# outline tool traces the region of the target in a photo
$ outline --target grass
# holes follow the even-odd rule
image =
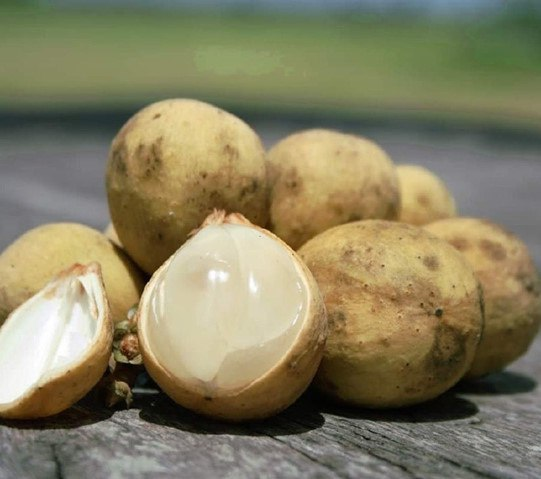
[[[13,110],[36,109],[97,108],[134,105],[169,96],[190,96],[263,108],[305,109],[362,110],[395,113],[454,115],[507,120],[541,127],[541,37],[536,28],[526,28],[520,23],[481,25],[431,24],[418,21],[387,21],[358,17],[319,17],[236,15],[223,16],[157,12],[85,11],[58,11],[0,8],[0,108]]]

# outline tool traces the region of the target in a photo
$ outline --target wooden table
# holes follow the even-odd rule
[[[107,410],[91,395],[66,412],[47,420],[27,422],[0,421],[0,478],[37,478],[212,477],[228,478],[259,477],[342,477],[355,478],[450,477],[541,477],[541,392],[537,384],[541,377],[541,340],[537,340],[528,354],[505,371],[471,384],[462,384],[433,402],[400,411],[377,412],[339,407],[324,401],[311,391],[287,411],[268,421],[245,425],[225,425],[202,418],[180,408],[156,390],[140,388],[131,410]],[[109,142],[117,126],[114,122],[42,122],[20,124],[3,121],[0,131],[0,249],[30,227],[50,221],[79,221],[102,229],[108,221],[103,184],[103,170]],[[487,216],[513,230],[527,242],[539,267],[541,263],[541,137],[525,143],[515,136],[490,135],[454,129],[431,132],[406,125],[394,126],[348,123],[339,127],[368,135],[381,143],[397,161],[425,164],[445,178],[457,197],[459,206],[465,215]],[[256,121],[254,125],[269,145],[290,131],[309,125],[296,122]]]

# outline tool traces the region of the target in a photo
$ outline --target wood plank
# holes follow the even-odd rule
[[[91,470],[99,477],[141,477],[151,476],[230,477],[296,477],[303,475],[322,477],[429,477],[535,477],[541,466],[541,448],[538,443],[541,432],[541,395],[535,379],[541,372],[539,365],[532,371],[525,360],[521,360],[509,372],[493,375],[473,385],[462,385],[433,402],[400,411],[376,412],[339,407],[324,401],[311,391],[296,404],[276,418],[250,425],[227,425],[199,417],[177,406],[162,394],[137,395],[135,407],[127,411],[108,411],[90,398],[55,418],[25,423],[4,420],[0,426],[0,469],[7,477],[28,476],[40,470],[40,477],[88,477]],[[537,341],[528,357],[541,358],[541,341]]]

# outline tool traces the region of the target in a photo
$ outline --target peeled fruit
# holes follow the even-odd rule
[[[541,321],[541,285],[538,273],[526,246],[521,240],[501,227],[489,221],[472,218],[454,218],[430,223],[425,229],[447,241],[462,253],[475,272],[483,288],[485,303],[485,328],[473,363],[466,377],[475,378],[491,372],[499,371],[526,352],[535,337]]]
[[[426,168],[416,165],[398,165],[396,169],[399,181],[401,197],[401,205],[398,221],[416,225],[423,225],[437,220],[456,216],[456,207],[454,199],[444,182],[437,176]]]
[[[134,115],[122,128],[112,142],[107,168],[106,183],[110,214],[121,243],[130,256],[148,273],[152,273],[187,240],[189,233],[200,225],[207,215],[217,208],[240,212],[253,222],[262,225],[267,222],[268,210],[265,153],[258,135],[245,123],[233,115],[206,103],[185,99],[173,99],[151,104]]]
[[[322,362],[315,381],[316,386],[329,396],[354,405],[373,408],[401,407],[416,404],[436,397],[458,382],[471,365],[482,329],[482,304],[479,285],[471,268],[460,254],[445,242],[417,227],[389,221],[368,220],[335,227],[317,236],[304,245],[299,252],[319,284],[328,313],[329,335]]]
[[[0,417],[22,419],[46,417],[63,411],[80,399],[98,382],[106,369],[111,352],[113,328],[99,264],[93,263],[86,266],[77,264],[59,274],[39,292],[13,311],[0,329],[0,376],[3,382],[0,391]]]
[[[326,316],[319,290],[312,276],[295,252],[268,231],[252,226],[242,215],[215,213],[206,220],[202,228],[156,271],[143,293],[137,315],[139,344],[145,366],[158,385],[180,405],[197,412],[226,420],[237,421],[268,417],[284,409],[297,399],[311,381],[320,361],[326,336]]]
[[[348,222],[370,218],[397,219],[400,198],[397,177],[392,161],[382,149],[370,140],[356,136],[323,129],[301,131],[289,136],[278,143],[268,153],[269,178],[271,191],[270,222],[271,230],[293,248],[297,249],[309,239],[331,227]]]
[[[7,248],[0,256],[0,325],[10,312],[39,291],[55,275],[75,263],[87,264],[94,261],[100,263],[114,322],[124,320],[129,309],[137,303],[145,283],[143,274],[121,249],[114,245],[100,232],[83,225],[72,223],[57,223],[43,225],[26,232]]]

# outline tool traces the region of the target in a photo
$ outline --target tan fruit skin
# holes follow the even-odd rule
[[[370,140],[333,131],[320,129],[303,131],[289,136],[281,141],[268,152],[268,162],[271,197],[270,223],[272,231],[293,248],[297,249],[315,235],[332,227],[347,222],[370,218],[397,219],[400,198],[397,179],[393,163],[383,150]]]
[[[293,403],[308,387],[315,374],[321,360],[327,334],[327,321],[325,309],[318,287],[312,275],[293,250],[268,231],[258,228],[259,230],[281,242],[289,251],[307,279],[307,285],[311,298],[307,313],[309,319],[305,322],[292,347],[284,357],[272,370],[243,388],[234,390],[209,390],[202,381],[188,382],[172,376],[160,365],[152,352],[152,345],[148,342],[145,329],[145,313],[149,306],[149,300],[156,281],[169,264],[171,258],[157,271],[145,288],[137,314],[139,343],[144,365],[150,375],[169,397],[182,406],[201,414],[226,421],[237,422],[267,418],[278,413]]]
[[[462,253],[472,267],[482,286],[485,300],[485,329],[475,359],[467,377],[474,378],[492,372],[499,371],[526,352],[538,331],[541,320],[541,286],[539,276],[525,244],[518,238],[501,227],[488,221],[474,218],[455,218],[431,223],[424,228],[447,241]]]
[[[111,217],[120,240],[131,257],[148,273],[152,273],[185,242],[190,231],[198,227],[214,207],[242,213],[253,223],[265,225],[268,214],[268,195],[264,149],[258,136],[251,128],[235,116],[210,105],[193,100],[175,99],[154,103],[135,114],[122,128],[112,142],[107,169],[106,182]]]
[[[401,205],[398,220],[402,222],[417,225],[423,225],[437,220],[457,216],[456,207],[454,199],[444,182],[432,172],[423,167],[415,165],[398,165],[396,169],[399,181],[401,197]]]
[[[98,383],[107,368],[112,349],[113,327],[109,305],[105,294],[102,299],[105,306],[105,319],[96,341],[90,350],[66,371],[51,377],[42,379],[39,385],[22,398],[14,402],[0,406],[0,417],[10,419],[33,419],[47,417],[64,411],[81,399]],[[101,279],[101,272],[98,265],[89,266],[98,271]]]
[[[101,265],[112,314],[113,320],[117,322],[125,319],[128,310],[137,303],[145,283],[144,275],[120,248],[116,247],[100,232],[83,225],[72,223],[57,223],[43,225],[29,231],[19,238],[0,255],[0,325],[9,313],[44,287],[49,280],[61,271],[76,263],[86,264],[95,261]]]
[[[316,386],[331,397],[355,405],[372,408],[383,408],[407,406],[434,398],[453,386],[470,367],[482,330],[482,302],[478,283],[466,261],[447,244],[419,228],[404,224],[378,220],[368,220],[335,227],[317,236],[304,245],[299,252],[319,284],[328,313],[329,335],[322,362],[315,381]]]
[[[374,143],[366,139],[329,130],[316,129],[299,132],[282,140],[268,152],[269,177],[271,192],[270,229],[293,248],[297,249],[316,234],[336,225],[358,220],[371,218],[396,219],[400,202],[397,176],[392,162],[383,150]]]

